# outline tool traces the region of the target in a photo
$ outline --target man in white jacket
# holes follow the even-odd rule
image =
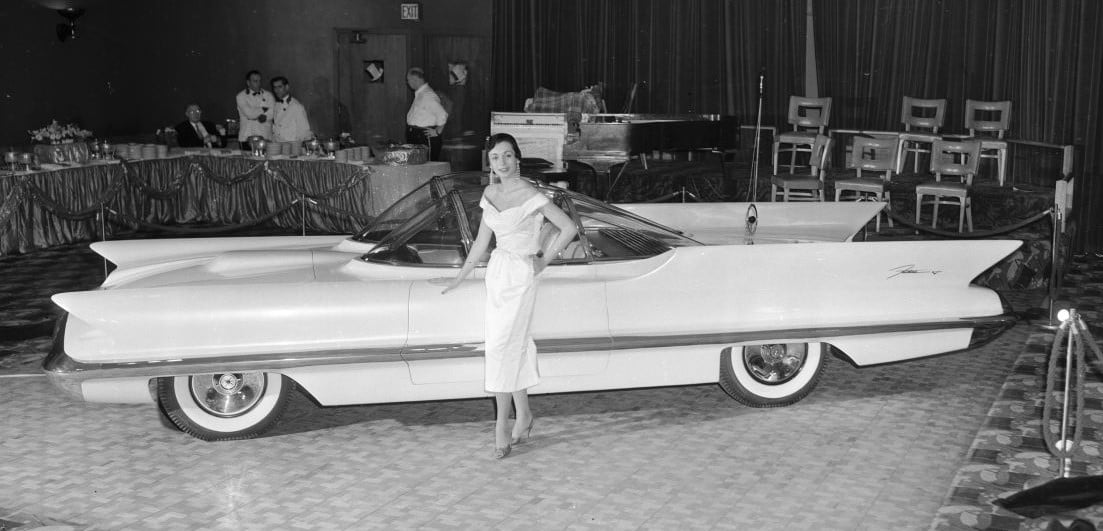
[[[267,140],[271,140],[272,136],[271,110],[274,104],[275,99],[271,92],[261,88],[261,73],[256,70],[252,70],[245,76],[246,88],[236,95],[236,102],[239,115],[239,131],[238,138],[244,151],[252,148],[246,145],[246,140],[251,136],[260,136]]]
[[[277,76],[270,81],[275,97],[274,113],[272,123],[273,140],[280,142],[299,142],[313,138],[305,108],[298,100],[291,96],[291,85],[285,76]]]

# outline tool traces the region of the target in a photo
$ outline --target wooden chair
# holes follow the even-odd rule
[[[887,203],[892,200],[886,186],[891,180],[898,167],[901,139],[897,138],[855,136],[853,140],[853,144],[847,166],[856,170],[856,176],[852,178],[835,180],[835,201],[870,199]],[[880,176],[869,177],[863,175],[863,170],[873,173],[881,172]],[[881,213],[877,213],[875,229],[880,230]],[[893,226],[892,217],[887,216],[889,227]]]
[[[827,135],[816,135],[812,141],[809,164],[809,174],[790,173],[784,174],[778,174],[778,158],[781,142],[780,138],[773,143],[772,157],[773,173],[771,180],[771,201],[777,201],[777,197],[781,195],[784,201],[823,201],[824,175],[824,169],[832,141]]]
[[[981,149],[981,141],[975,139],[958,141],[944,140],[935,141],[932,147],[930,170],[935,176],[935,180],[916,185],[916,197],[915,220],[916,225],[920,224],[920,216],[923,205],[933,205],[932,228],[937,226],[939,205],[957,206],[959,210],[958,232],[962,232],[964,220],[968,220],[969,231],[973,232],[973,225],[969,192],[978,167]],[[925,196],[931,196],[932,199],[924,201]]]
[[[920,99],[905,96],[903,100],[901,115],[901,121],[904,125],[904,131],[901,135],[900,152],[898,156],[900,167],[896,168],[899,174],[910,152],[914,154],[913,165],[913,172],[918,173],[919,169],[919,161],[921,154],[929,154],[931,144],[940,138],[939,131],[943,125],[947,104],[947,99]]]
[[[995,159],[997,163],[997,175],[999,186],[1003,186],[1006,179],[1006,170],[1008,155],[1008,143],[1004,137],[1009,128],[1012,101],[989,101],[967,100],[965,110],[965,128],[969,130],[969,137],[981,140],[981,158]]]
[[[810,160],[817,135],[824,135],[829,123],[832,101],[831,97],[819,98],[812,98],[796,96],[791,96],[789,101],[787,122],[792,125],[793,130],[779,134],[775,141],[788,147],[780,149],[790,153],[789,173],[793,173],[796,163],[797,152],[810,152]]]

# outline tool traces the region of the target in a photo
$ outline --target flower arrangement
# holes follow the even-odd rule
[[[79,140],[85,139],[94,135],[91,131],[83,129],[73,123],[63,125],[59,124],[57,120],[53,120],[50,124],[42,128],[28,131],[32,140],[36,142],[44,142],[52,144],[69,143]]]
[[[339,142],[340,146],[345,147],[350,147],[355,145],[355,141],[352,136],[350,132],[341,132],[339,135]]]

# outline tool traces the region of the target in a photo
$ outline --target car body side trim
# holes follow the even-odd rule
[[[264,353],[254,355],[129,362],[87,363],[74,360],[65,353],[63,348],[64,324],[64,319],[58,323],[53,349],[44,364],[44,371],[54,380],[80,381],[95,378],[148,377],[225,372],[275,371],[312,366],[431,360],[454,358],[481,357],[484,353],[481,343],[400,346],[364,349],[339,349],[308,352]],[[630,336],[537,340],[538,351],[545,354],[678,347],[706,345],[803,340],[829,341],[833,337],[968,328],[993,336],[1017,322],[1013,314],[933,322],[830,327],[656,336]]]

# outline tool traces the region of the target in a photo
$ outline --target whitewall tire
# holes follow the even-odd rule
[[[160,378],[157,383],[157,391],[160,407],[167,417],[181,430],[202,440],[215,441],[252,438],[263,433],[276,424],[286,408],[289,396],[295,385],[293,381],[281,374],[260,372],[226,373],[194,375]]]
[[[739,402],[752,407],[778,407],[792,404],[804,398],[815,388],[822,374],[825,345],[821,343],[779,343],[726,348],[721,355],[719,384],[728,395]]]

